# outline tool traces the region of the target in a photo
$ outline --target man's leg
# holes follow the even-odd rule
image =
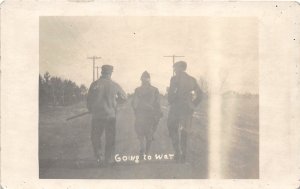
[[[146,152],[145,150],[146,154],[149,154],[150,149],[153,138],[152,135],[147,136],[145,137],[146,143]]]
[[[189,115],[185,117],[182,120],[183,129],[181,131],[181,139],[180,143],[181,141],[180,147],[181,145],[182,154],[181,161],[185,162],[186,158],[187,146],[188,135],[191,129],[192,121],[192,115]]]
[[[144,154],[145,154],[145,137],[143,136],[138,136],[138,139],[140,143],[140,149],[139,153],[140,159],[142,159]]]
[[[116,119],[114,118],[110,118],[112,119],[107,119],[105,122],[106,127],[105,128],[105,138],[106,142],[105,147],[105,160],[106,162],[110,162],[114,159],[112,157],[115,152],[115,145],[116,127]]]
[[[150,127],[146,129],[145,137],[146,143],[146,154],[149,154],[150,149],[152,142],[154,139],[154,134],[157,128],[159,121],[160,120],[153,116],[152,116],[148,118],[148,122],[147,127]]]
[[[92,144],[93,146],[94,154],[99,162],[103,160],[103,156],[101,150],[101,137],[103,133],[104,129],[104,125],[102,123],[101,119],[92,118],[92,122],[91,137]]]
[[[144,136],[142,126],[145,124],[142,122],[143,118],[142,119],[141,114],[136,114],[135,117],[136,115],[135,122],[135,127],[134,125],[135,129],[136,135],[138,139],[139,143],[139,154],[141,160],[141,156],[142,158],[145,152]]]
[[[184,128],[181,132],[181,144],[180,144],[182,152],[181,161],[185,162],[186,157],[187,145],[187,136],[188,134],[186,130]]]
[[[178,160],[180,157],[179,140],[179,135],[178,131],[179,127],[179,121],[178,117],[177,117],[173,114],[169,113],[167,125],[168,125],[169,134],[172,141],[173,148],[175,153],[175,158],[173,159]]]

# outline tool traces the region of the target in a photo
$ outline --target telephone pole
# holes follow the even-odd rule
[[[92,57],[88,57],[88,59],[92,59],[93,61],[93,83],[95,80],[95,60],[97,59],[101,59],[101,57],[93,56]]]
[[[173,64],[174,66],[175,62],[175,58],[181,57],[185,57],[184,56],[172,55],[168,56],[163,56],[165,57],[172,58]],[[175,75],[174,70],[173,68],[173,77]]]

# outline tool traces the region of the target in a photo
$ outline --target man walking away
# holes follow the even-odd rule
[[[93,147],[94,153],[97,159],[97,163],[101,164],[107,164],[113,162],[113,155],[115,148],[116,122],[116,118],[117,102],[125,102],[126,99],[126,95],[122,88],[115,82],[111,80],[111,76],[113,71],[113,66],[109,65],[103,65],[100,78],[92,83],[89,89],[87,97],[87,107],[92,115],[92,119],[91,124],[92,124],[91,135],[91,139]],[[105,150],[104,157],[101,149],[101,138],[105,131]]]
[[[171,79],[170,83],[170,87],[168,93],[168,101],[170,105],[170,108],[168,116],[168,121],[167,123],[169,132],[172,142],[175,153],[175,161],[185,162],[186,158],[187,144],[188,132],[189,134],[192,124],[192,119],[193,113],[195,109],[200,102],[202,92],[200,88],[197,83],[196,79],[192,77],[185,72],[187,65],[185,61],[179,61],[174,64],[173,67],[175,74]]]
[[[151,85],[150,80],[150,75],[146,70],[141,77],[141,82],[142,82],[141,86],[135,89],[135,91],[132,102],[132,106],[134,110],[135,114],[135,128],[140,144],[140,157],[144,154],[148,154],[150,149],[152,140],[153,140],[153,136],[162,115],[160,104],[160,97],[159,92],[157,88]]]

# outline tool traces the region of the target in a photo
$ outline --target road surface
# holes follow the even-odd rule
[[[67,117],[86,111],[84,103],[80,103],[69,107],[50,107],[40,111],[39,128],[39,168],[40,178],[44,178],[53,179],[57,178],[64,179],[204,179],[208,178],[208,154],[208,127],[209,123],[208,118],[208,104],[206,100],[203,101],[194,115],[192,131],[188,143],[188,151],[187,162],[183,164],[176,163],[169,158],[173,153],[172,147],[166,124],[167,118],[168,106],[165,100],[162,100],[162,107],[164,116],[160,121],[150,152],[152,159],[138,163],[129,160],[118,163],[112,167],[98,167],[94,159],[90,138],[90,115],[78,118],[71,121],[65,121]],[[222,150],[222,162],[223,178],[245,178],[254,179],[259,177],[258,147],[259,145],[258,136],[258,99],[238,99],[239,103],[235,108],[236,111],[234,120],[228,120],[227,117],[232,117],[230,112],[226,111],[231,104],[229,98],[222,107],[223,121],[224,126],[222,129]],[[134,128],[134,115],[129,102],[119,108],[117,122],[116,153],[125,159],[129,159],[138,154],[139,150],[138,142]],[[165,155],[163,160],[156,160],[155,155]]]

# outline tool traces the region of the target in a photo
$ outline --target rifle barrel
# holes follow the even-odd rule
[[[90,113],[89,111],[85,112],[84,112],[74,116],[67,118],[66,121],[67,121],[80,117]]]

